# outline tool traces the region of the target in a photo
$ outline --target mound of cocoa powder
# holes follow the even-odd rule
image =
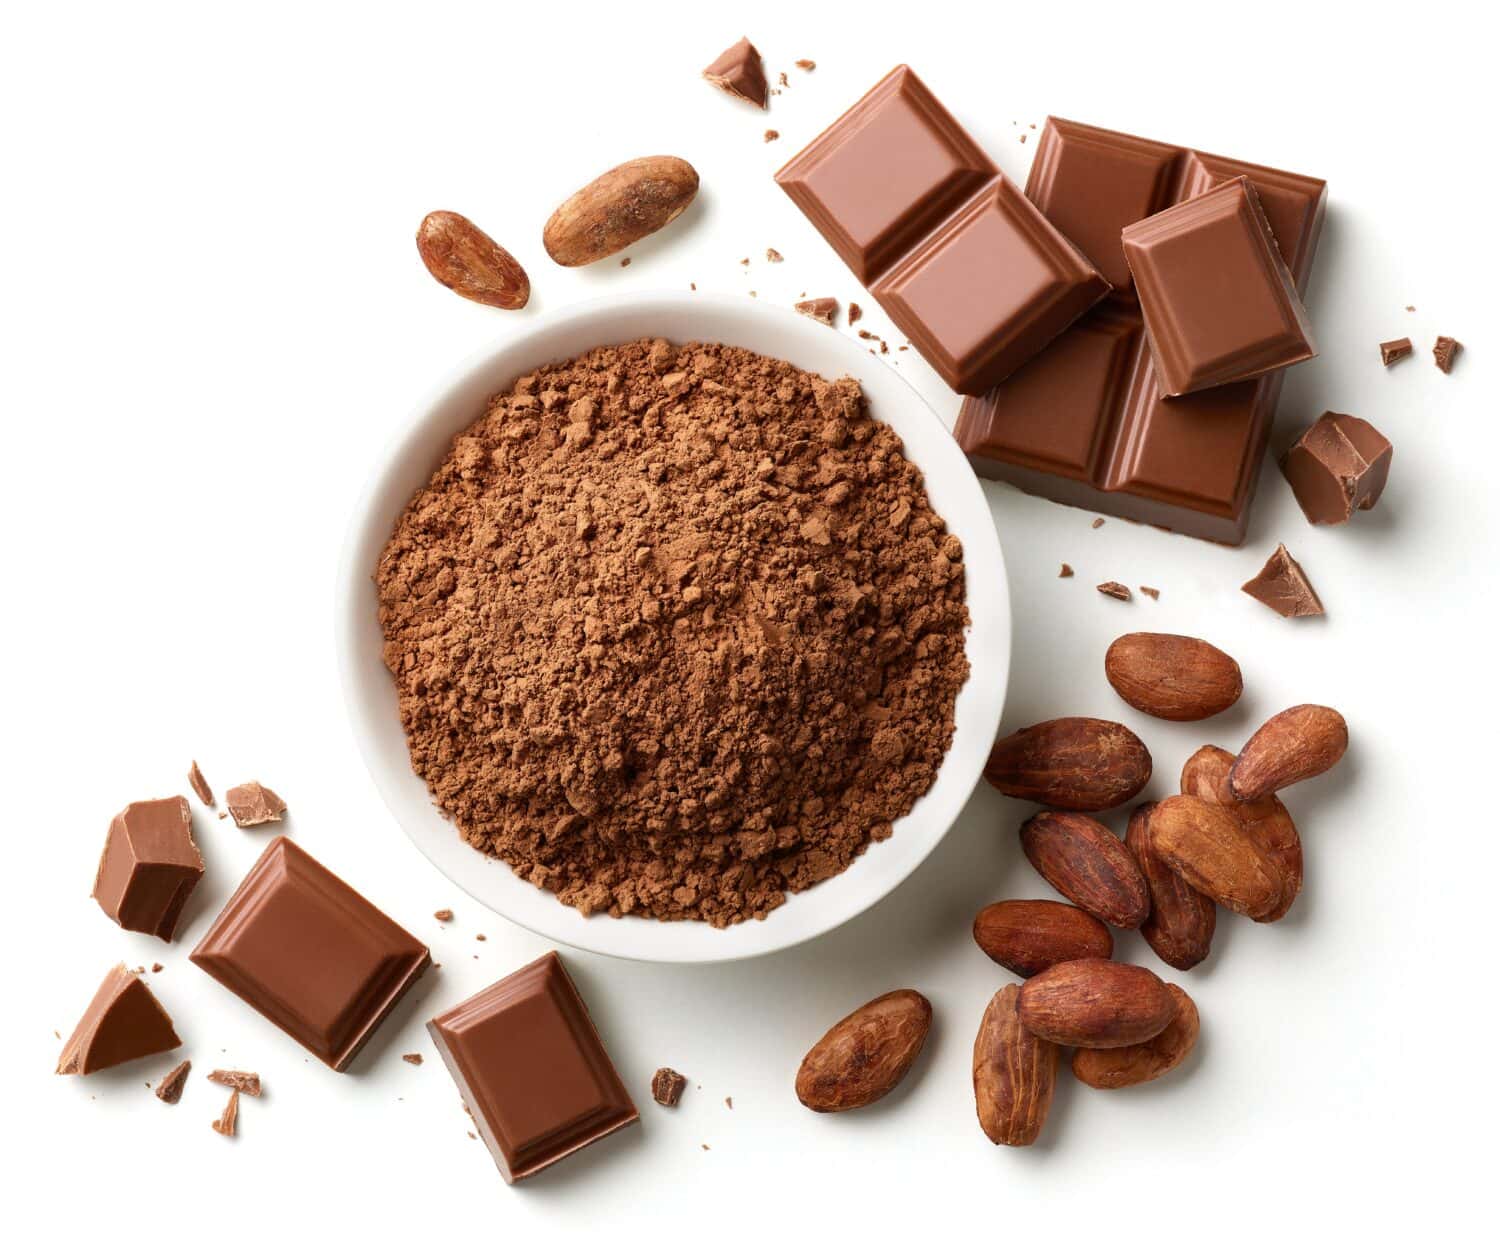
[[[855,380],[826,381],[783,362],[724,345],[643,340],[605,348],[524,376],[454,441],[446,459],[404,512],[376,570],[385,661],[396,679],[413,766],[466,840],[581,911],[729,924],[768,913],[795,892],[842,871],[929,788],[952,736],[954,698],[966,678],[963,549],[929,505],[921,477],[891,429],[868,418]]]

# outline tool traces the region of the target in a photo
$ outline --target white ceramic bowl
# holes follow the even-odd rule
[[[458,368],[416,409],[409,426],[390,445],[353,518],[339,576],[338,647],[343,685],[358,744],[382,797],[419,850],[448,878],[497,913],[555,941],[613,956],[661,962],[726,962],[796,945],[844,923],[888,894],[921,863],[955,821],[980,775],[1003,708],[1009,668],[1011,626],[1007,583],[999,541],[978,481],[947,429],[911,386],[852,339],[793,312],[737,297],[672,292],[603,299],[541,315]],[[874,845],[846,871],[790,899],[765,919],[720,930],[698,922],[668,922],[597,915],[588,918],[514,875],[508,866],[469,847],[439,811],[411,767],[392,680],[384,664],[372,571],[401,511],[444,457],[452,437],[484,412],[487,398],[542,363],[564,360],[596,346],[644,337],[724,342],[783,359],[827,377],[850,374],[862,383],[873,416],[893,426],[924,475],[934,505],[964,544],[970,627],[966,643],[972,674],[957,699],[955,738],[930,791],[898,822],[890,839]]]

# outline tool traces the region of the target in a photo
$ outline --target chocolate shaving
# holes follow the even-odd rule
[[[1413,343],[1409,337],[1405,337],[1380,343],[1379,347],[1382,364],[1388,367],[1412,354],[1414,349]]]
[[[188,776],[189,785],[195,794],[205,807],[213,807],[215,803],[215,797],[195,759],[191,764]]]
[[[423,1063],[423,1054],[414,1052],[408,1053],[402,1055],[402,1060],[407,1063],[414,1066],[421,1066]]]
[[[236,1135],[240,1093],[236,1089],[231,1095],[219,1119],[214,1120],[211,1124],[213,1130],[221,1135],[232,1138]]]
[[[1291,618],[1323,615],[1325,611],[1318,596],[1298,562],[1291,556],[1283,543],[1279,545],[1256,576],[1242,585],[1243,591],[1284,617]]]
[[[716,58],[702,73],[704,78],[730,95],[763,109],[767,106],[768,86],[761,56],[747,38],[742,38]]]
[[[1065,562],[1061,564],[1058,578],[1069,578],[1074,576],[1074,571],[1070,564]]]
[[[687,1081],[681,1074],[671,1068],[661,1067],[654,1073],[651,1083],[652,1098],[659,1104],[665,1107],[674,1107],[678,1104]]]
[[[156,1096],[165,1103],[174,1105],[180,1101],[191,1067],[191,1060],[185,1060],[164,1075],[155,1090]]]
[[[1438,336],[1433,348],[1433,352],[1436,366],[1445,374],[1451,373],[1456,356],[1463,348],[1462,344],[1454,338],[1446,336]]]
[[[226,793],[226,804],[237,825],[242,828],[280,821],[288,806],[274,791],[258,782],[252,781],[229,789]]]
[[[838,301],[830,296],[796,302],[795,309],[800,313],[814,319],[827,326],[832,326],[838,307]]]
[[[258,1097],[263,1093],[259,1073],[234,1070],[215,1069],[208,1074],[207,1078],[211,1082],[222,1086],[226,1086],[251,1097]]]
[[[1119,582],[1108,581],[1097,585],[1096,590],[1101,593],[1112,598],[1124,601],[1130,601],[1133,597],[1129,588]]]

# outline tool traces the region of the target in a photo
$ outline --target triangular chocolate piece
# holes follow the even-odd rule
[[[1284,617],[1322,616],[1325,611],[1317,594],[1308,580],[1300,565],[1290,554],[1284,544],[1280,544],[1257,575],[1242,585],[1242,590]]]
[[[747,38],[743,38],[724,52],[703,71],[704,78],[730,94],[763,109],[767,107],[768,85],[760,55]]]
[[[157,1001],[144,980],[131,972],[121,963],[109,972],[62,1050],[57,1069],[58,1074],[87,1074],[135,1059],[175,1048],[181,1044],[169,1016]]]

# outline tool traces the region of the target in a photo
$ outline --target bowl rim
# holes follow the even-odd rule
[[[674,963],[734,962],[787,949],[829,932],[879,904],[915,871],[951,829],[977,784],[1004,708],[1011,658],[1011,610],[1003,552],[982,487],[947,428],[914,386],[852,339],[787,308],[726,294],[657,290],[610,295],[548,310],[485,344],[442,373],[375,454],[345,531],[335,583],[335,643],[341,690],[358,751],[383,802],[412,844],[447,879],[483,905],[533,933],[575,948],[629,960]],[[931,789],[895,826],[892,840],[874,843],[844,871],[795,895],[765,917],[717,930],[699,921],[661,921],[635,917],[583,916],[543,890],[546,906],[526,908],[536,890],[502,862],[466,845],[410,766],[404,732],[393,709],[381,728],[369,699],[382,697],[358,648],[378,625],[372,591],[373,567],[412,491],[393,482],[437,439],[439,455],[421,476],[424,482],[458,433],[482,413],[483,404],[470,405],[467,419],[454,423],[450,406],[465,400],[483,376],[489,395],[549,358],[574,356],[540,352],[539,340],[601,321],[597,345],[654,335],[649,322],[625,334],[602,323],[620,317],[683,314],[718,321],[693,339],[732,343],[737,321],[802,336],[811,352],[842,356],[837,363],[802,369],[855,375],[880,415],[899,403],[912,426],[899,429],[907,454],[934,460],[945,474],[941,497],[933,490],[932,462],[920,463],[929,495],[950,529],[962,528],[970,623],[964,639],[971,672],[955,706],[955,732]],[[886,850],[941,786],[945,792],[934,828],[920,840],[910,831],[897,860],[861,893],[857,875],[876,851]],[[424,797],[426,826],[435,818],[446,831],[447,844],[415,825],[413,782]],[[394,766],[381,739],[393,727],[400,736],[402,764]],[[394,705],[394,686],[382,662],[372,675]],[[504,874],[499,889],[517,900],[500,902],[485,876]],[[491,375],[505,358],[517,355],[501,382]],[[967,734],[959,771],[960,709]],[[912,428],[923,431],[921,449],[913,455]],[[988,567],[978,593],[975,566]],[[392,487],[402,499],[390,509]]]

